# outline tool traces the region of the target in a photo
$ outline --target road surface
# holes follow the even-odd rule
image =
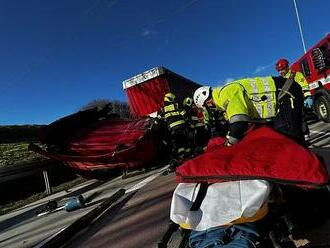
[[[114,205],[102,212],[102,216],[95,220],[75,235],[70,236],[70,240],[66,243],[65,247],[113,247],[117,248],[124,247],[156,247],[167,229],[169,221],[169,212],[172,193],[176,185],[175,180],[175,174],[162,175],[162,167],[154,170],[125,179],[118,177],[105,182],[91,180],[67,192],[62,192],[27,206],[15,212],[0,217],[0,247],[32,247],[47,241],[55,234],[98,206],[106,199],[120,189],[125,189],[126,193]],[[71,196],[81,194],[87,199],[90,195],[91,200],[85,208],[69,212],[62,210],[38,217],[36,211],[50,199],[57,199],[62,205]],[[302,230],[297,241],[297,247],[311,247],[310,245],[323,244],[330,245],[330,221],[326,220],[323,226],[309,230]],[[311,133],[309,140],[312,147],[330,147],[330,124],[318,122],[310,124]],[[308,246],[301,246],[309,242]]]

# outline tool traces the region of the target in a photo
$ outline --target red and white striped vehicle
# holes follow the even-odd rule
[[[291,69],[294,71],[298,71],[302,72],[305,76],[310,86],[315,103],[314,106],[315,111],[319,117],[325,122],[330,122],[330,34],[329,34],[310,49],[300,58],[296,62],[292,64]]]

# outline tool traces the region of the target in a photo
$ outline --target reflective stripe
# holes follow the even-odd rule
[[[260,102],[260,99],[256,99],[257,96],[252,95],[252,100],[255,101],[254,106],[255,106],[260,117],[264,116],[262,114],[262,105],[261,107],[259,100]],[[250,79],[250,85],[252,90],[252,94],[256,94],[255,95],[259,93],[256,82],[256,79]]]
[[[258,93],[257,85],[256,84],[256,80],[254,79],[250,79],[250,84],[252,91],[253,95],[254,94]]]
[[[292,109],[294,109],[294,103],[293,98],[290,98],[291,106]]]
[[[171,116],[177,116],[181,114],[177,111],[173,111],[175,112],[166,113],[165,115],[165,119],[166,119]]]
[[[194,126],[197,127],[201,127],[205,125],[202,123],[198,123]]]
[[[185,148],[183,147],[179,148],[178,148],[177,152],[180,153],[184,153],[185,152]]]
[[[269,78],[262,78],[262,80],[264,84],[264,91],[268,93],[265,94],[267,98],[266,101],[266,114],[264,117],[263,115],[260,117],[264,118],[268,118],[274,116],[273,110],[274,111],[272,99],[272,94],[267,92],[271,92],[271,88],[269,82]]]
[[[170,128],[172,128],[179,125],[183,124],[186,122],[184,120],[180,120],[175,122],[174,122],[169,125]]]
[[[311,96],[311,92],[309,90],[305,90],[307,91],[304,91],[304,97],[306,97]]]
[[[238,122],[241,121],[250,121],[250,120],[249,116],[240,114],[241,115],[236,115],[232,116],[229,122],[232,123]]]
[[[275,113],[275,110],[272,97],[272,94],[267,94],[267,98],[271,100],[268,100],[266,104],[267,104],[267,115],[264,117],[262,118],[269,118],[274,117]]]
[[[286,90],[279,89],[280,94],[282,92],[285,94],[291,95],[289,96],[294,99],[296,98],[288,91],[284,91]]]
[[[304,92],[305,91],[309,91],[309,85],[303,85],[305,86],[301,86]]]
[[[175,109],[175,108],[174,104],[169,104],[171,105],[164,106],[164,112],[168,112],[176,110]]]
[[[264,86],[264,91],[266,92],[270,92],[271,90],[270,84],[269,83],[268,78],[262,78],[262,79]]]

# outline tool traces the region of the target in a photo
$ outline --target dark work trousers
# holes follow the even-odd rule
[[[193,149],[195,146],[195,132],[196,132],[195,128],[193,128],[189,126],[188,126],[186,130],[187,135],[187,139],[188,143],[185,146],[187,153],[191,153]]]
[[[185,124],[180,124],[182,125],[178,125],[170,129],[170,137],[172,150],[171,155],[171,159],[180,159],[184,157],[188,142],[187,133]]]
[[[200,150],[198,149],[202,148],[207,145],[208,138],[207,136],[207,132],[205,128],[205,126],[200,126],[195,128],[196,131],[195,132],[194,143],[195,149]]]
[[[277,108],[278,112],[274,120],[273,128],[279,132],[293,139],[298,143],[305,146],[305,142],[303,130],[303,96],[301,88],[299,84],[294,81],[289,90],[289,94],[287,94],[277,102]],[[281,87],[277,83],[276,87],[277,86]],[[282,83],[286,81],[283,79]]]
[[[310,135],[310,132],[307,122],[308,117],[307,116],[311,110],[310,110],[305,107],[303,109],[303,131],[304,135]]]

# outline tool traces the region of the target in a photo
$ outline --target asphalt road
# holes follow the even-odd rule
[[[105,182],[91,181],[72,189],[68,192],[62,192],[50,197],[56,199],[63,205],[70,196],[81,194],[86,198],[93,196],[85,208],[69,212],[62,210],[38,217],[35,211],[51,198],[44,199],[7,215],[0,216],[0,247],[33,247],[56,233],[93,209],[119,189],[126,189],[126,194],[117,202],[115,207],[105,210],[101,216],[82,231],[72,237],[65,247],[126,247],[156,247],[168,227],[170,203],[173,191],[176,185],[174,172],[165,176],[161,174],[160,168],[125,179],[118,177]],[[311,147],[330,147],[330,124],[317,122],[310,124],[311,133],[309,139]],[[305,230],[297,244],[303,244],[300,242],[309,242],[330,244],[330,221],[327,221],[324,225],[312,230]]]
[[[15,212],[1,216],[0,217],[0,247],[32,247],[46,239],[50,236],[58,232],[64,227],[69,225],[102,203],[106,199],[120,189],[125,189],[129,192],[134,192],[139,190],[139,187],[143,187],[144,185],[143,181],[149,178],[148,180],[152,179],[157,176],[158,170],[155,170],[125,179],[118,177],[108,181],[104,182],[92,180],[70,190],[70,192],[62,192],[34,203],[22,208]],[[46,203],[52,199],[56,199],[62,206],[70,197],[81,194],[86,198],[92,198],[90,202],[86,204],[85,208],[80,209],[70,212],[68,212],[61,210],[42,216],[38,217],[36,212]]]
[[[328,124],[319,121],[319,122],[312,123],[314,122],[310,122],[309,126],[310,130],[310,136],[308,139],[308,140],[310,143],[311,147],[330,147],[330,123],[326,123]]]

